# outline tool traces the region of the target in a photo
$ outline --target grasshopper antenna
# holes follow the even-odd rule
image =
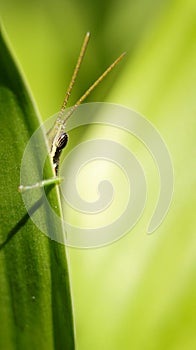
[[[74,85],[82,62],[85,54],[90,37],[90,32],[87,32],[84,39],[79,56],[73,73],[70,83],[66,92],[64,100],[60,111],[58,117],[58,121],[60,120],[66,107]]]
[[[84,101],[90,94],[100,83],[108,74],[122,59],[125,56],[126,52],[124,52],[111,64],[97,80],[93,83],[79,99],[75,104],[70,110],[65,117],[65,118],[62,122],[62,126],[64,126],[65,125],[67,121],[71,116],[80,104],[84,102]]]
[[[87,32],[84,39],[76,65],[72,76],[67,90],[64,98],[62,106],[57,116],[57,118],[54,124],[53,128],[50,129],[47,133],[48,141],[50,149],[52,149],[53,145],[54,139],[57,139],[57,137],[60,132],[62,125],[63,125],[62,118],[65,110],[74,85],[79,71],[81,65],[85,54],[90,37],[90,32]]]

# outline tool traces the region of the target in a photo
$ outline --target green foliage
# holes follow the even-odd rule
[[[195,1],[171,0],[152,0],[70,1],[56,0],[31,2],[7,0],[0,5],[5,26],[43,116],[47,117],[57,112],[62,102],[65,86],[69,79],[82,41],[86,31],[90,31],[92,36],[86,57],[73,92],[71,103],[75,101],[97,76],[123,51],[128,51],[124,61],[90,97],[90,101],[106,101],[122,104],[143,113],[158,129],[165,140],[173,159],[175,179],[174,198],[167,217],[157,231],[149,237],[144,233],[157,200],[156,182],[158,183],[153,163],[145,151],[139,149],[141,163],[146,169],[149,198],[144,216],[132,232],[111,246],[89,251],[85,250],[69,249],[71,265],[76,324],[77,350],[166,350],[196,350],[195,326],[196,322],[196,296],[195,217],[195,88],[196,74],[195,63],[196,59],[195,42]],[[7,215],[2,217],[5,236],[26,213],[16,189],[19,183],[20,162],[25,145],[31,134],[38,124],[33,117],[24,123],[35,123],[27,128],[22,126],[19,134],[24,136],[18,144],[18,125],[23,125],[24,120],[12,120],[13,127],[8,128],[13,104],[6,113],[1,115],[1,126],[2,140],[6,131],[8,143],[2,142],[1,184],[2,210],[8,205]],[[23,328],[15,329],[15,335],[11,334],[15,304],[10,304],[11,286],[9,280],[14,279],[20,271],[17,267],[16,241],[20,241],[22,257],[27,251],[31,257],[21,265],[30,264],[33,270],[44,260],[39,257],[32,259],[32,254],[39,250],[40,254],[45,254],[44,243],[52,244],[38,231],[28,219],[21,229],[0,252],[2,273],[1,287],[1,297],[4,304],[0,311],[2,331],[6,339],[12,339],[23,332]],[[31,321],[38,330],[42,321],[45,332],[51,336],[50,328],[40,316],[45,317],[45,308]],[[134,149],[135,143],[126,139],[127,135],[118,135],[121,142]],[[77,144],[80,134],[78,130],[69,137]],[[39,245],[27,243],[34,238],[41,240]],[[46,268],[39,278],[47,278],[46,273],[51,270]],[[10,148],[14,142],[14,154],[10,153]],[[9,246],[8,260],[4,255]],[[44,331],[39,341],[46,339]],[[35,230],[36,234],[28,233],[31,229]],[[6,267],[11,264],[13,271]],[[28,300],[33,309],[33,301]],[[21,150],[16,150],[21,145]]]

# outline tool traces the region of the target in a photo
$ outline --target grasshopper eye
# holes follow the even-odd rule
[[[56,146],[58,150],[59,151],[60,151],[65,148],[66,145],[68,141],[68,135],[66,133],[62,133],[59,137],[57,141]]]

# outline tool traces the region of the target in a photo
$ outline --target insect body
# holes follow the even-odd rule
[[[64,132],[59,137],[57,141],[56,148],[54,155],[52,155],[52,156],[53,165],[55,170],[56,176],[58,173],[58,169],[59,165],[60,157],[62,151],[65,147],[68,141],[68,134]]]
[[[63,102],[62,106],[55,123],[51,130],[47,134],[48,141],[50,152],[50,156],[52,161],[56,176],[56,178],[51,179],[42,181],[30,186],[26,186],[20,185],[18,189],[20,193],[29,189],[43,187],[49,184],[57,183],[61,180],[58,176],[58,170],[61,152],[65,147],[68,141],[68,136],[65,130],[66,122],[71,116],[77,108],[89,95],[104,78],[121,60],[124,57],[125,53],[122,53],[104,72],[86,91],[72,107],[68,111],[64,117],[64,112],[67,106],[68,101],[73,87],[84,56],[88,43],[91,34],[87,31],[75,68]]]

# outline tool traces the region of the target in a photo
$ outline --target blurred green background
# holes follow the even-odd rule
[[[128,51],[125,59],[96,90],[87,101],[106,101],[124,105],[139,111],[157,127],[169,148],[174,166],[175,178],[174,197],[167,217],[155,233],[150,236],[146,235],[146,228],[157,200],[156,173],[152,159],[144,150],[140,159],[145,167],[148,187],[148,201],[143,217],[131,232],[112,245],[97,249],[89,250],[69,249],[71,278],[72,283],[78,350],[102,349],[107,350],[163,350],[196,350],[196,270],[195,179],[195,121],[196,107],[195,103],[196,61],[196,5],[194,0],[158,1],[153,0],[91,1],[87,0],[59,1],[35,1],[31,2],[7,0],[0,3],[0,14],[13,49],[25,75],[37,105],[44,119],[56,113],[60,108],[66,87],[69,80],[84,36],[87,31],[91,31],[91,39],[86,56],[70,101],[71,105],[83,92],[121,52]]]

